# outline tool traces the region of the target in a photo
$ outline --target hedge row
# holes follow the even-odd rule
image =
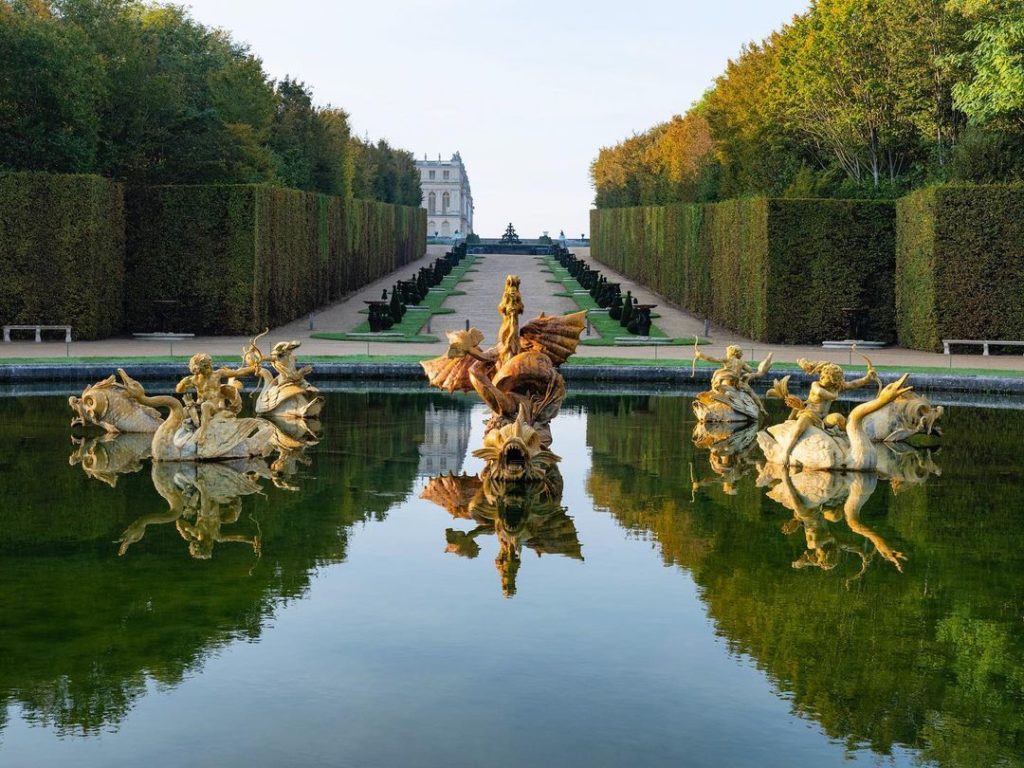
[[[1024,340],[1024,185],[995,185],[987,186],[947,186],[919,190],[897,202],[897,264],[896,305],[900,342],[908,347],[938,351],[942,349],[941,339]]]
[[[155,187],[129,191],[128,200],[127,285],[127,326],[134,331],[170,330],[206,334],[249,334],[296,319],[423,255],[426,244],[425,213],[420,209],[257,185]]]
[[[94,339],[120,332],[123,320],[123,300],[125,237],[123,190],[119,184],[92,175],[54,175],[42,173],[9,173],[0,175],[0,324],[26,324],[71,325],[75,339]]]
[[[862,201],[766,199],[758,198],[702,205],[686,204],[591,211],[591,254],[597,259],[687,309],[756,340],[777,343],[811,343],[848,336],[848,308],[859,311],[861,336],[892,341],[895,335],[894,306],[894,210],[891,203]]]

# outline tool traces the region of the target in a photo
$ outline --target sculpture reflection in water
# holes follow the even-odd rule
[[[251,546],[255,554],[260,555],[260,534],[226,533],[223,528],[238,522],[242,511],[242,497],[262,492],[259,482],[260,469],[251,462],[227,463],[159,462],[152,465],[152,480],[157,492],[169,503],[166,511],[141,516],[124,531],[119,540],[119,555],[125,555],[131,545],[141,541],[150,525],[173,524],[182,538],[188,543],[189,554],[195,559],[211,559],[216,544],[227,543],[243,543]]]
[[[831,570],[838,565],[843,553],[851,553],[860,559],[860,567],[857,573],[847,580],[847,585],[862,576],[877,554],[901,572],[907,556],[890,545],[888,541],[861,517],[861,511],[881,480],[888,479],[894,492],[926,482],[929,476],[941,474],[930,451],[903,446],[889,465],[896,472],[883,479],[877,473],[809,470],[798,471],[775,464],[763,464],[758,481],[758,486],[768,486],[767,496],[791,511],[794,516],[781,528],[787,535],[803,529],[807,550],[791,565],[798,569],[810,567]]]
[[[100,426],[106,433],[103,437],[72,438],[76,448],[69,460],[72,466],[80,465],[87,475],[114,487],[119,475],[140,471],[146,458],[152,458],[152,483],[168,505],[167,510],[141,516],[126,529],[118,541],[121,556],[144,537],[148,526],[173,523],[195,559],[209,559],[218,543],[246,543],[260,554],[260,534],[226,533],[225,528],[239,523],[243,497],[261,492],[261,480],[268,480],[281,489],[296,490],[290,479],[307,460],[302,451],[317,442],[322,396],[304,379],[313,369],[296,365],[293,354],[299,342],[281,342],[274,346],[269,359],[273,374],[264,367],[265,358],[257,344],[262,335],[255,338],[243,352],[242,368],[215,367],[209,355],[200,352],[189,360],[189,374],[178,382],[174,391],[184,397],[146,395],[143,386],[119,368],[117,380],[113,376],[85,389],[81,396],[68,398],[75,415],[72,426]],[[253,393],[255,417],[243,417],[242,378],[253,374],[261,380],[261,388]],[[159,417],[162,407],[169,411],[166,420]]]
[[[99,437],[72,437],[72,444],[76,447],[69,458],[69,465],[80,466],[87,476],[115,488],[120,475],[138,472],[144,467],[144,460],[150,457],[151,436],[144,434],[136,433],[116,434],[109,433]]]
[[[260,554],[260,532],[248,534],[226,532],[223,528],[237,524],[241,518],[243,497],[262,493],[262,481],[267,480],[280,489],[297,490],[290,480],[301,464],[309,462],[303,455],[294,452],[286,454],[269,464],[264,459],[250,459],[227,462],[152,462],[151,477],[154,488],[167,503],[168,509],[143,515],[128,526],[117,541],[119,555],[125,555],[131,546],[142,540],[151,525],[173,525],[187,543],[190,555],[198,559],[211,559],[215,545],[225,543],[244,543],[250,545],[256,554]],[[80,465],[88,476],[115,487],[119,476],[140,471],[151,447],[145,435],[124,434],[74,440],[76,447],[68,461],[73,465]]]
[[[508,598],[516,594],[516,578],[522,561],[521,557],[524,546],[540,555],[556,554],[579,560],[583,559],[574,523],[561,503],[562,477],[556,468],[549,471],[542,480],[507,482],[492,476],[476,475],[444,475],[430,479],[421,497],[445,508],[455,518],[473,521],[477,526],[467,532],[451,528],[445,529],[446,551],[463,557],[476,558],[480,552],[479,537],[493,535],[497,537],[499,548],[494,562],[500,577],[502,593]]]
[[[738,485],[744,476],[757,473],[757,425],[732,422],[699,422],[694,429],[692,439],[695,447],[709,451],[708,462],[714,475],[698,480],[692,462],[690,466],[691,484],[691,501],[695,500],[697,490],[707,486],[718,485],[726,495],[735,495],[738,491]]]

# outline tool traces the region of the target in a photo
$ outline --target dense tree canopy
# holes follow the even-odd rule
[[[95,173],[134,184],[231,183],[261,182],[338,195],[351,195],[419,205],[419,178],[405,172],[410,155],[379,142],[370,168],[357,167],[347,114],[338,108],[317,106],[307,85],[289,76],[277,83],[268,77],[259,58],[224,31],[199,24],[181,7],[130,0],[0,0],[0,58],[5,63],[0,78],[0,169]],[[374,175],[379,168],[386,178],[382,182]]]
[[[955,180],[987,182],[1024,179],[1024,11],[1018,0],[814,0],[809,9],[760,43],[746,45],[709,90],[687,113],[600,151],[590,168],[598,207],[607,207],[715,200],[746,195],[892,197],[925,183]]]
[[[420,205],[422,198],[419,176],[412,153],[393,148],[383,139],[374,144],[368,140],[353,138],[348,149],[351,154],[353,167],[352,182],[353,194],[358,197],[405,205]]]

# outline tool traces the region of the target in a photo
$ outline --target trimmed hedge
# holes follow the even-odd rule
[[[425,254],[426,220],[422,209],[258,185],[159,186],[130,190],[127,199],[128,220],[126,317],[129,331],[171,330],[204,334],[250,334],[294,320]]]
[[[861,336],[889,341],[895,337],[894,303],[895,215],[892,203],[868,201],[771,199],[757,198],[702,205],[686,204],[591,211],[591,254],[599,261],[658,292],[672,302],[756,340],[775,343],[817,343],[825,339],[848,337],[848,319],[842,308],[861,308]]]
[[[942,338],[1024,340],[1024,185],[945,186],[922,189],[897,202],[897,270],[896,299],[899,342],[910,348],[940,351]]]
[[[125,242],[123,188],[118,184],[97,176],[36,173],[5,173],[0,177],[0,324],[35,324],[71,325],[74,339],[97,339],[116,333],[122,328]]]

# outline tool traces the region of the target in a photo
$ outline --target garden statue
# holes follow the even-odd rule
[[[277,448],[278,430],[266,419],[237,417],[232,409],[234,404],[222,387],[231,387],[237,395],[237,389],[232,385],[221,384],[217,372],[207,369],[204,361],[198,361],[194,366],[201,376],[197,381],[196,374],[185,378],[177,386],[178,391],[196,387],[197,401],[187,399],[185,403],[172,396],[147,396],[141,384],[133,379],[121,368],[117,371],[127,392],[140,405],[156,408],[167,408],[170,413],[153,434],[151,448],[153,461],[203,461],[267,456]]]
[[[757,421],[765,412],[762,402],[751,386],[751,382],[764,376],[772,365],[772,354],[768,354],[756,369],[744,361],[742,348],[735,345],[727,346],[725,358],[715,358],[701,352],[695,339],[691,376],[695,374],[697,361],[702,360],[722,364],[712,375],[710,390],[701,393],[691,402],[698,422],[740,422]]]
[[[205,426],[210,424],[217,413],[229,413],[233,416],[241,412],[242,406],[240,391],[242,387],[241,377],[255,373],[256,365],[248,364],[239,370],[226,367],[214,369],[211,357],[205,353],[194,354],[187,365],[191,374],[179,380],[174,392],[185,395],[185,405],[191,412],[192,421],[198,425],[196,437],[197,442],[202,442],[205,438]]]
[[[486,427],[488,431],[511,425],[520,418],[539,433],[541,447],[551,444],[550,422],[557,414],[566,393],[564,380],[558,369],[575,351],[585,324],[586,310],[562,316],[541,315],[520,328],[519,317],[524,309],[518,276],[508,275],[499,308],[502,318],[497,345],[485,351],[479,347],[484,335],[475,328],[464,331],[448,332],[449,348],[446,354],[421,363],[430,383],[449,392],[474,390],[494,412]]]
[[[267,371],[262,365],[264,357],[256,345],[258,335],[244,354],[245,362],[253,368],[255,373],[263,383],[258,393],[254,410],[257,415],[288,420],[301,420],[318,416],[324,402],[317,389],[308,383],[305,377],[313,371],[312,366],[297,367],[293,354],[302,344],[298,341],[277,342],[272,349],[269,360],[276,376]]]
[[[499,544],[495,565],[500,575],[503,595],[510,597],[516,593],[516,576],[521,563],[521,553],[524,546],[539,554],[558,554],[574,559],[583,559],[574,523],[561,504],[563,481],[556,468],[552,468],[542,479],[508,483],[493,475],[444,475],[430,479],[421,496],[444,508],[455,518],[474,521],[476,527],[467,532],[449,528],[445,531],[447,552],[474,559],[480,552],[479,536],[496,535]]]
[[[522,405],[515,421],[498,428],[489,430],[484,436],[484,447],[473,451],[474,457],[485,460],[485,467],[480,476],[486,478],[494,478],[503,481],[534,480],[542,479],[559,461],[559,457],[543,447],[541,434],[526,421],[526,405]]]
[[[276,376],[262,365],[264,358],[256,343],[260,337],[256,336],[243,355],[244,360],[253,366],[256,374],[262,381],[261,388],[255,393],[256,401],[254,409],[256,414],[271,421],[278,430],[277,448],[282,452],[281,461],[285,458],[283,452],[294,451],[317,444],[320,425],[318,418],[324,402],[318,390],[306,381],[305,376],[312,372],[312,366],[297,367],[292,353],[302,345],[297,341],[278,342],[272,349],[269,360]]]
[[[127,391],[124,385],[116,381],[116,377],[112,375],[106,379],[85,388],[80,397],[72,396],[68,399],[69,405],[76,414],[71,421],[71,426],[99,426],[109,433],[154,433],[162,422],[162,417],[156,409],[140,405]]]
[[[147,396],[141,384],[119,369],[120,382],[113,376],[85,389],[81,397],[69,397],[69,403],[76,414],[71,426],[99,425],[109,433],[144,432],[149,435],[153,461],[201,461],[268,456],[276,450],[282,453],[280,460],[286,460],[285,453],[297,451],[316,442],[319,425],[315,420],[324,400],[305,378],[312,370],[309,366],[298,368],[292,354],[300,345],[298,341],[280,342],[274,346],[269,359],[275,374],[263,368],[264,356],[256,344],[264,332],[253,339],[243,351],[243,367],[236,369],[225,367],[215,369],[209,355],[200,352],[189,360],[190,374],[179,381],[174,390],[185,398]],[[256,375],[263,384],[256,394],[255,412],[264,418],[238,418],[242,408],[241,376]],[[169,408],[169,416],[165,421],[157,408]]]
[[[791,395],[786,398],[796,413],[789,420],[758,432],[758,441],[768,462],[785,466],[800,466],[806,469],[838,469],[877,472],[884,475],[894,475],[894,450],[887,444],[874,442],[866,429],[867,418],[912,391],[912,387],[905,386],[908,374],[881,388],[875,398],[854,407],[847,420],[836,414],[826,415],[828,406],[836,397],[842,382],[841,369],[838,375],[823,370],[823,383],[817,381],[806,404]],[[779,391],[778,381],[769,394]],[[878,375],[872,369],[865,378]]]
[[[845,391],[860,388],[872,381],[877,383],[881,392],[882,386],[871,360],[864,355],[867,366],[865,376],[847,383],[842,368],[834,363],[801,359],[796,361],[805,372],[819,375],[819,381],[813,382],[806,402],[790,394],[788,389],[789,375],[774,382],[766,397],[784,399],[791,409],[789,419],[796,422],[793,441],[787,452],[787,456],[808,425],[840,432],[846,429],[846,419],[840,414],[829,414],[832,403]],[[929,400],[908,387],[892,401],[864,415],[861,427],[870,441],[899,442],[916,434],[937,435],[942,432],[934,423],[943,415],[943,407],[933,406]]]

